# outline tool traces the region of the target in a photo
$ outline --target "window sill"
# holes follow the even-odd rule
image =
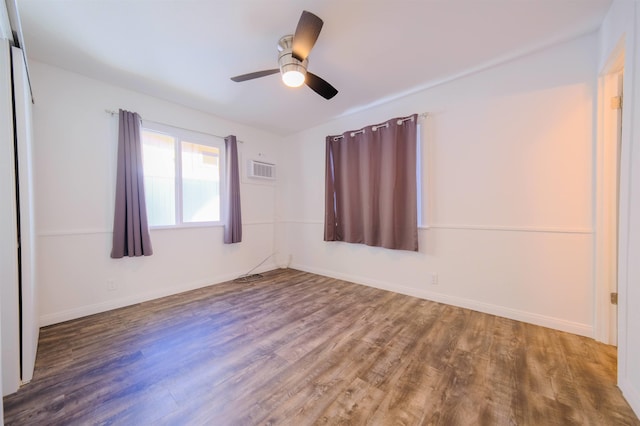
[[[224,226],[222,222],[200,222],[202,223],[182,224],[177,225],[157,226],[149,226],[150,231],[155,231],[185,229],[207,228],[211,228],[222,227]]]

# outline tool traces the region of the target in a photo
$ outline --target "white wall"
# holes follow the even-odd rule
[[[30,61],[30,71],[35,94],[34,119],[36,183],[38,246],[38,271],[40,279],[41,323],[45,325],[234,278],[246,272],[272,253],[274,249],[275,211],[275,186],[253,184],[242,178],[243,243],[233,245],[223,245],[223,227],[151,230],[154,256],[114,260],[110,258],[114,201],[115,161],[117,142],[117,117],[106,113],[104,109],[115,110],[121,108],[138,112],[143,118],[197,131],[219,135],[235,134],[244,143],[238,144],[242,159],[258,158],[278,164],[279,137],[158,99],[109,85],[35,61]],[[108,292],[106,283],[112,279],[118,289]],[[269,260],[259,270],[274,269],[273,260]]]
[[[640,183],[640,149],[638,137],[640,133],[640,118],[638,114],[638,100],[640,96],[640,14],[638,2],[623,0],[615,0],[612,5],[602,25],[599,36],[600,45],[598,70],[603,72],[610,58],[621,45],[625,51],[624,72],[623,128],[620,173],[619,239],[618,283],[619,301],[618,320],[619,324],[618,349],[618,383],[625,397],[636,413],[640,416],[640,325],[640,261]]]
[[[293,135],[285,140],[281,215],[285,232],[280,253],[292,253],[294,267],[560,329],[584,335],[593,334],[593,258],[592,200],[593,124],[598,39],[593,34],[431,88],[399,100]],[[413,113],[430,112],[424,123],[424,184],[429,204],[427,229],[419,230],[420,253],[393,251],[352,244],[323,242],[324,136]],[[431,274],[438,274],[438,285],[430,285]]]

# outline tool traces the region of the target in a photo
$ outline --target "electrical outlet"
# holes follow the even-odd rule
[[[436,274],[431,274],[431,280],[430,284],[436,286],[434,285],[438,285],[438,275]]]
[[[110,279],[106,281],[106,285],[107,291],[113,291],[117,290],[117,286],[114,280]]]

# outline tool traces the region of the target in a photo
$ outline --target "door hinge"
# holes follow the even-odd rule
[[[611,98],[611,109],[618,110],[622,108],[622,103],[623,101],[622,96],[616,96]]]
[[[610,298],[611,304],[616,305],[618,304],[618,293],[616,292],[610,294]]]

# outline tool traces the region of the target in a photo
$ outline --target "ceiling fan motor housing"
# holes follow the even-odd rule
[[[300,61],[292,56],[292,47],[293,35],[287,35],[280,38],[278,45],[279,54],[278,59],[281,74],[291,71],[296,71],[306,75],[308,60]]]

